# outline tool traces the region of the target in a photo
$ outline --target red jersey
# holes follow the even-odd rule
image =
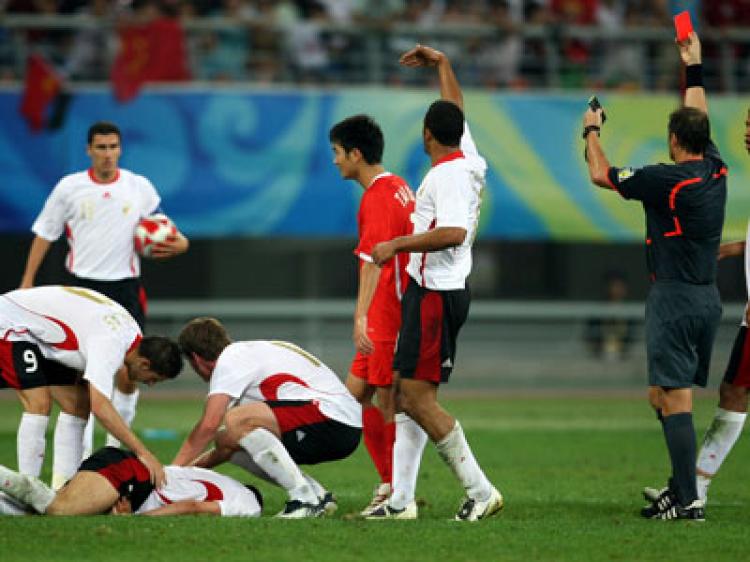
[[[366,190],[361,200],[358,216],[359,243],[354,252],[361,260],[372,262],[371,253],[374,246],[378,243],[390,240],[396,237],[412,234],[411,214],[414,210],[414,195],[407,183],[400,177],[387,172],[377,176]],[[409,255],[397,254],[394,258],[382,266],[378,283],[367,315],[368,335],[372,341],[395,341],[401,322],[401,297],[406,288],[408,277],[405,269],[409,259]]]

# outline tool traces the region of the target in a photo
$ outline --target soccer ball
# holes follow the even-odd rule
[[[151,257],[152,250],[154,245],[163,242],[170,236],[176,236],[177,232],[177,228],[168,216],[162,214],[157,214],[142,218],[135,230],[134,239],[135,250],[142,256],[147,257]]]

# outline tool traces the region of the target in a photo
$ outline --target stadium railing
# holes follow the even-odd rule
[[[644,303],[609,304],[600,302],[544,301],[491,301],[475,300],[472,304],[470,316],[459,338],[457,365],[449,387],[453,391],[476,392],[527,389],[556,391],[589,389],[593,390],[642,388],[645,383],[645,354],[643,326]],[[353,301],[337,300],[207,300],[153,301],[149,308],[149,332],[176,336],[184,323],[197,316],[213,316],[225,323],[234,339],[276,339],[292,341],[315,353],[343,377],[347,373],[353,353],[351,338]],[[593,319],[620,320],[630,323],[632,339],[621,352],[595,354],[587,340],[587,325]],[[743,310],[740,304],[726,304],[715,346],[710,384],[715,385],[720,381]],[[198,378],[189,376],[171,386],[175,388],[202,388]]]

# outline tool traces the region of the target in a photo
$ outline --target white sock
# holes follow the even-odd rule
[[[392,464],[392,493],[388,504],[395,509],[403,509],[415,499],[415,493],[419,469],[423,451],[428,439],[427,435],[421,427],[405,413],[397,413],[395,417],[396,428]]]
[[[37,477],[41,474],[41,470],[44,459],[46,446],[46,440],[45,436],[49,418],[49,416],[36,414],[23,413],[17,432],[17,446],[18,468],[20,473]]]
[[[94,440],[94,432],[96,421],[94,414],[90,414],[85,427],[83,439],[83,452],[82,457],[85,459],[91,456],[93,452]]]
[[[450,467],[465,489],[468,497],[481,501],[487,500],[492,492],[492,485],[479,466],[466,440],[460,424],[456,421],[455,426],[441,441],[436,444],[440,456]]]
[[[303,472],[303,477],[305,478],[312,488],[319,500],[323,499],[327,492],[327,490],[316,480],[308,474]]]
[[[262,428],[258,428],[251,431],[239,440],[238,444],[249,453],[255,463],[273,479],[275,483],[282,487],[288,492],[290,499],[312,504],[317,504],[318,500],[314,491],[279,439],[271,432]]]
[[[112,404],[129,427],[131,426],[136,414],[136,409],[139,397],[139,390],[137,389],[131,394],[122,393],[119,389],[115,388],[112,397]],[[111,435],[107,434],[105,445],[119,448],[121,445],[120,441]]]
[[[45,513],[47,509],[54,499],[56,494],[53,490],[36,477],[19,473],[0,465],[0,488],[15,500],[19,502],[23,505],[30,506],[39,513]]]
[[[247,451],[241,450],[233,453],[229,460],[229,462],[270,483],[277,484],[263,469],[258,466]]]
[[[24,504],[20,503],[4,492],[0,492],[0,515],[11,515],[15,516],[22,515],[28,515],[34,513],[30,509],[24,506]]]
[[[717,473],[721,465],[741,434],[747,415],[746,413],[729,411],[718,407],[715,415],[707,431],[697,458],[697,469],[706,475],[702,483],[699,475],[699,499],[705,500],[710,478]],[[703,496],[701,496],[701,488],[703,488]]]
[[[711,478],[698,474],[696,477],[696,487],[698,495],[698,499],[705,503],[707,500],[707,495],[709,486],[711,482]]]
[[[82,461],[84,432],[87,420],[71,415],[61,411],[58,416],[54,436],[54,449],[52,479],[52,489],[58,490],[75,474]]]

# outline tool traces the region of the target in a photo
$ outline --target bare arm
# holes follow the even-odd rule
[[[441,250],[462,244],[466,237],[467,230],[460,227],[439,227],[419,234],[398,237],[386,242],[379,243],[373,249],[372,256],[375,263],[382,264],[390,259],[397,253],[416,252],[429,252]]]
[[[381,271],[380,267],[374,263],[364,261],[360,270],[358,296],[355,311],[354,319],[353,340],[356,348],[360,353],[367,354],[373,352],[373,344],[367,334],[367,316],[379,279]]]
[[[686,67],[696,65],[702,64],[701,45],[698,37],[696,33],[692,32],[686,41],[678,43],[681,58]],[[703,86],[694,86],[686,88],[685,94],[685,106],[695,108],[707,113],[708,111],[705,90]]]
[[[735,242],[730,242],[721,244],[719,248],[718,259],[720,260],[727,257],[731,257],[744,255],[746,245],[746,241],[737,241]]]
[[[217,501],[210,501],[184,500],[175,502],[149,511],[142,512],[138,515],[155,516],[163,516],[186,515],[194,514],[215,515],[221,516],[221,510]]]
[[[149,470],[152,481],[157,488],[161,486],[166,481],[163,467],[156,457],[152,454],[131,430],[120,416],[107,397],[96,389],[94,385],[89,384],[89,391],[91,411],[109,433],[119,440],[122,444],[133,452]]]
[[[20,288],[29,288],[34,286],[35,278],[39,268],[45,257],[52,243],[52,242],[37,235],[32,242],[27,259],[26,265],[21,282]]]
[[[608,172],[611,166],[602,148],[599,136],[596,131],[592,131],[587,134],[585,141],[586,145],[587,163],[591,181],[596,185],[605,188],[612,189],[613,187],[608,177]],[[592,126],[601,127],[602,121],[602,110],[593,111],[589,108],[585,114],[583,120],[584,131],[588,127]]]
[[[215,394],[208,397],[202,417],[193,429],[181,447],[174,459],[172,464],[179,466],[184,466],[189,464],[201,454],[205,448],[214,438],[221,424],[228,406],[231,400],[230,395],[220,394]]]
[[[189,247],[189,241],[179,230],[176,235],[167,239],[165,242],[155,244],[152,250],[151,257],[155,259],[165,259],[173,257],[186,252]]]
[[[446,55],[440,51],[427,46],[418,44],[417,46],[403,54],[400,59],[400,63],[405,66],[412,67],[428,66],[437,67],[439,79],[441,96],[443,100],[450,101],[454,103],[463,110],[463,97],[461,89],[457,79],[452,69],[450,61]]]

